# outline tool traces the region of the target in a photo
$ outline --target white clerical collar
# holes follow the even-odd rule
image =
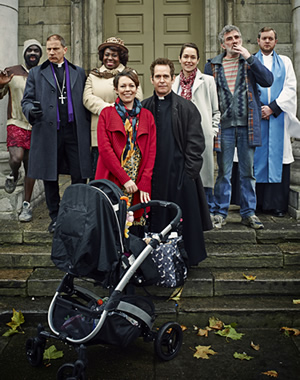
[[[64,62],[60,63],[53,63],[56,67],[60,68],[63,67],[64,63]]]
[[[159,97],[158,95],[158,99],[161,100],[165,100],[165,97]]]

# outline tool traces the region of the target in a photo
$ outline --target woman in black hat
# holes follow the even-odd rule
[[[101,67],[92,70],[87,79],[85,86],[83,97],[84,106],[92,113],[91,128],[92,151],[93,173],[93,177],[94,179],[98,156],[97,129],[98,118],[102,110],[106,107],[114,105],[117,96],[114,90],[113,80],[117,73],[123,71],[127,65],[128,57],[128,50],[125,46],[123,41],[116,37],[110,37],[101,44],[98,48],[99,58],[102,63]],[[139,85],[136,97],[141,101],[143,98],[142,88]]]

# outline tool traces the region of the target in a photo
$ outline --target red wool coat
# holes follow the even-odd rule
[[[124,149],[127,139],[125,129],[121,118],[114,107],[108,107],[103,109],[99,117],[97,129],[97,134],[99,155],[95,177],[95,179],[107,179],[115,183],[120,187],[130,180],[130,178],[121,166],[121,155]],[[147,192],[151,195],[151,182],[156,153],[156,127],[152,113],[142,107],[140,115],[136,141],[141,153],[141,160],[136,184],[139,190]],[[132,205],[140,203],[140,193],[139,191],[134,194]]]

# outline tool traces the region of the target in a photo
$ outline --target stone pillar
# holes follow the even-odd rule
[[[71,54],[71,62],[77,65],[82,67],[83,63],[83,6],[81,0],[72,0],[71,3],[71,45],[72,49]]]
[[[293,153],[295,161],[291,166],[291,182],[289,204],[289,213],[297,219],[300,219],[300,139],[295,139],[292,144],[293,149]],[[296,76],[298,80],[297,96],[298,100],[297,106],[298,114],[299,119],[300,107],[300,41],[300,0],[292,0],[292,33],[293,51],[294,59],[293,63],[295,71]]]
[[[0,69],[4,69],[6,67],[17,64],[18,60],[18,0],[0,0],[0,52],[1,50],[0,59]],[[9,171],[8,158],[8,154],[6,146],[6,134],[7,96],[2,100],[0,100],[0,188],[3,188],[5,178]]]

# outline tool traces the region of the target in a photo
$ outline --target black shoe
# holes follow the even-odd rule
[[[283,217],[285,216],[285,212],[281,210],[277,209],[276,208],[273,212],[273,216],[278,217]]]
[[[57,218],[53,219],[49,225],[48,229],[49,233],[54,233],[56,226],[56,219]]]

